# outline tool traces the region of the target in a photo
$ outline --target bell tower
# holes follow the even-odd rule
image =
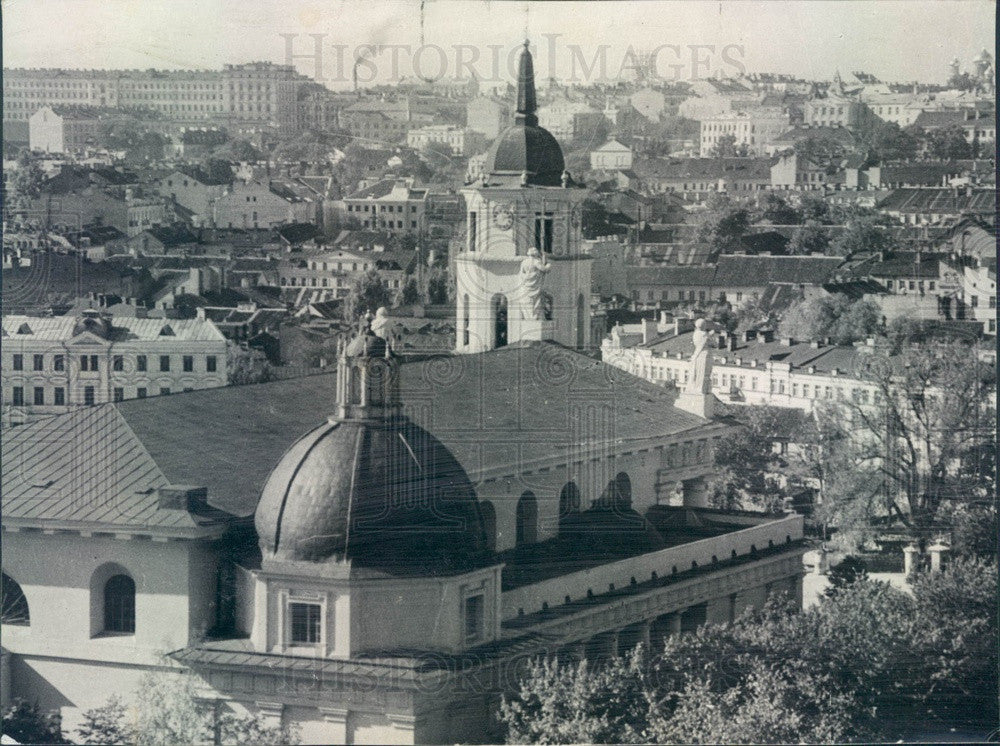
[[[565,169],[562,150],[555,138],[538,124],[532,57],[526,41],[519,61],[517,107],[513,124],[501,133],[488,150],[482,178],[462,190],[467,206],[467,232],[465,244],[456,257],[456,353],[477,353],[519,342],[548,340],[582,350],[590,346],[590,257],[581,251],[581,207],[586,194]]]

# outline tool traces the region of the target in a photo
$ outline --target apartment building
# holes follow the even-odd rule
[[[78,407],[226,385],[226,339],[211,321],[110,316],[95,310],[87,310],[78,316],[46,317],[7,315],[3,317],[2,385],[3,419],[5,424],[18,424],[41,415],[58,414]]]

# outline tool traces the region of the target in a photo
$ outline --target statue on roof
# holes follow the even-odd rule
[[[378,308],[370,325],[372,332],[377,336],[388,342],[393,342],[393,337],[395,324],[388,315],[387,308],[383,306]]]
[[[522,262],[519,271],[520,288],[525,300],[525,305],[531,309],[531,317],[535,319],[544,319],[546,315],[545,298],[543,287],[546,273],[550,271],[551,266],[537,248],[533,247],[528,250],[527,255]]]
[[[711,372],[713,362],[711,352],[711,342],[715,335],[715,330],[702,318],[695,320],[695,329],[693,335],[694,350],[691,358],[692,366],[692,375],[687,388],[687,393],[700,394],[711,394]]]

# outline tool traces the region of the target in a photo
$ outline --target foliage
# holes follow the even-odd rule
[[[122,744],[128,742],[132,735],[127,723],[127,709],[118,696],[112,696],[104,706],[85,711],[82,716],[82,723],[77,732],[82,743],[89,744]]]
[[[738,252],[741,248],[741,239],[749,232],[752,221],[751,209],[745,204],[720,195],[713,195],[706,205],[707,209],[700,217],[697,230],[697,240],[711,245],[714,249],[726,252]]]
[[[779,327],[779,335],[803,341],[821,341],[829,338],[836,344],[845,345],[874,336],[880,331],[881,311],[874,302],[866,300],[852,301],[843,294],[833,294],[806,298],[792,305],[785,313]]]
[[[174,672],[149,672],[142,677],[133,704],[128,708],[116,697],[112,697],[105,705],[85,712],[79,734],[83,743],[92,744],[128,743],[137,746],[160,746],[164,744],[209,744],[215,742],[215,732],[219,735],[218,743],[243,746],[298,743],[298,734],[294,729],[268,724],[258,715],[241,716],[222,708],[221,703],[211,704],[199,699],[191,674],[178,670]]]
[[[740,421],[741,427],[723,436],[716,445],[715,461],[720,471],[711,484],[713,506],[725,509],[759,509],[775,512],[780,506],[784,496],[773,475],[782,469],[784,462],[773,449],[772,444],[776,433],[782,433],[787,429],[785,411],[778,407],[754,406],[739,409],[734,415]]]
[[[844,230],[838,235],[831,248],[833,254],[848,257],[861,252],[877,252],[891,249],[891,239],[882,222],[874,218],[858,217],[849,220]]]
[[[211,154],[211,158],[233,163],[248,162],[256,162],[262,159],[262,155],[258,149],[246,139],[242,139],[237,138],[231,140],[215,149]]]
[[[748,155],[748,149],[746,144],[737,144],[735,135],[729,134],[725,134],[720,137],[710,150],[709,157],[717,158],[744,157]]]
[[[368,312],[374,313],[379,307],[391,305],[392,297],[388,288],[378,270],[372,269],[357,278],[350,294],[346,297],[343,305],[344,319],[352,323]]]
[[[107,121],[100,124],[98,139],[102,145],[110,150],[120,150],[125,152],[125,162],[134,165],[162,159],[167,138],[160,133],[146,128],[137,120],[127,119],[125,120]]]
[[[395,305],[400,306],[413,305],[421,302],[421,295],[420,290],[415,278],[412,276],[408,276],[402,287],[397,295]]]
[[[811,219],[795,231],[788,245],[788,252],[793,255],[825,254],[830,245],[830,237],[828,232],[817,220]]]
[[[867,568],[864,562],[853,556],[849,556],[831,569],[828,575],[830,585],[824,593],[831,598],[855,583],[867,580]]]
[[[229,385],[244,385],[267,382],[274,379],[274,371],[262,352],[233,344],[227,344],[227,379]]]
[[[828,173],[833,173],[839,161],[847,155],[847,149],[838,139],[826,134],[812,135],[801,140],[795,145],[795,151],[797,155],[813,163]]]
[[[917,138],[910,133],[902,129],[895,123],[872,119],[857,129],[855,133],[861,145],[867,149],[869,161],[875,163],[892,160],[906,160],[914,158],[917,153],[919,145]]]
[[[790,205],[784,198],[777,194],[773,193],[768,193],[761,206],[761,217],[773,224],[778,225],[791,225],[801,223],[801,216],[800,212]]]
[[[934,158],[945,159],[962,159],[972,157],[972,148],[966,139],[964,128],[958,125],[938,129],[931,132],[929,136],[929,151]]]
[[[433,305],[441,305],[446,304],[452,299],[452,295],[454,291],[454,285],[451,281],[447,271],[443,268],[436,268],[431,272],[427,282],[427,292],[428,302]]]
[[[990,498],[994,483],[990,462],[977,458],[990,440],[996,411],[985,390],[994,384],[995,370],[978,359],[975,348],[960,342],[908,344],[894,352],[885,343],[865,350],[851,375],[861,380],[872,395],[859,400],[847,396],[821,413],[827,428],[838,433],[833,450],[844,473],[838,489],[826,491],[824,514],[843,529],[867,531],[879,523],[895,520],[921,545],[936,532],[947,531],[952,506],[961,504],[980,505]]]
[[[71,742],[63,737],[61,727],[61,717],[57,711],[42,713],[37,703],[31,703],[19,698],[14,700],[3,714],[2,729],[3,734],[22,744],[66,744]]]
[[[773,595],[762,609],[748,611],[728,626],[704,625],[693,633],[665,638],[663,653],[647,659],[641,651],[598,668],[586,663],[561,666],[550,660],[529,665],[516,693],[504,702],[501,713],[511,743],[622,742],[667,743],[823,743],[856,740],[896,740],[895,722],[923,722],[940,716],[982,728],[995,714],[997,653],[995,611],[997,568],[987,562],[955,563],[942,573],[921,578],[913,585],[914,596],[859,575],[811,608],[798,612],[790,599]]]

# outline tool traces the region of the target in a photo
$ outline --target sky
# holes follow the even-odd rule
[[[367,60],[357,71],[360,82],[382,82],[417,73],[427,78],[476,76],[485,82],[506,80],[526,34],[536,53],[536,76],[576,80],[613,80],[627,74],[635,59],[630,50],[654,52],[658,74],[669,80],[751,72],[780,72],[810,79],[830,79],[834,74],[862,70],[889,81],[945,82],[950,61],[957,56],[966,70],[981,49],[995,50],[995,6],[991,0],[629,0],[617,2],[527,2],[516,0],[383,0],[377,3],[357,0],[2,0],[3,67],[140,68],[220,68],[223,64],[262,60],[286,63],[289,42],[297,69],[336,88],[349,86],[358,56]],[[394,45],[373,51],[367,44]]]

